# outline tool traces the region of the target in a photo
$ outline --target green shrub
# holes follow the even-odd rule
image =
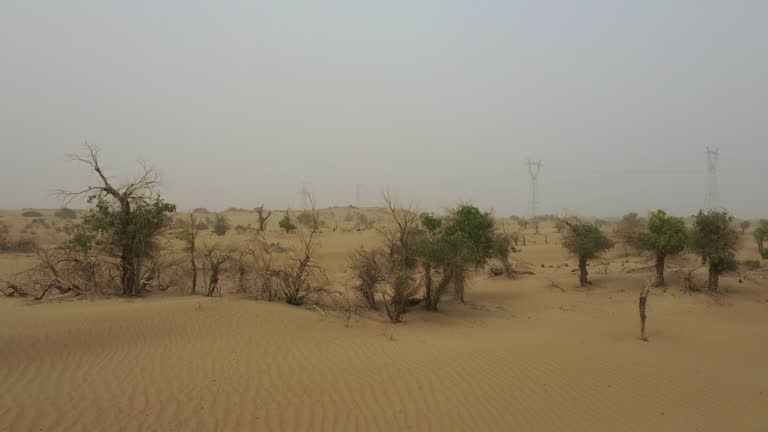
[[[291,218],[289,213],[286,213],[283,218],[279,221],[279,226],[284,232],[289,234],[293,232],[297,229],[297,227],[293,222]]]

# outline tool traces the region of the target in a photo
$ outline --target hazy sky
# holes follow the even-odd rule
[[[526,158],[543,159],[540,192],[542,212],[557,212],[566,209],[594,215],[614,215],[660,207],[682,215],[692,213],[703,205],[706,187],[704,146],[719,147],[721,204],[741,216],[768,216],[764,187],[768,162],[768,1],[725,0],[561,1],[364,1],[77,1],[0,0],[0,208],[58,206],[51,189],[81,187],[93,179],[63,155],[79,151],[84,140],[101,147],[104,166],[119,179],[135,174],[138,160],[149,161],[163,171],[163,191],[181,207],[284,207],[298,204],[301,184],[307,182],[321,206],[353,204],[356,183],[362,184],[362,205],[376,205],[386,184],[403,200],[412,200],[427,208],[440,208],[463,198],[505,214],[526,214],[528,186]]]

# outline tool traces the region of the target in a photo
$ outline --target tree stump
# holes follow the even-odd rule
[[[646,320],[646,316],[647,298],[649,294],[650,290],[650,283],[646,282],[640,293],[639,300],[640,329],[640,339],[647,342],[648,340],[645,334]]]

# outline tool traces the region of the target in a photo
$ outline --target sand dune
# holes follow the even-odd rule
[[[391,326],[381,313],[366,313],[346,323],[342,314],[267,303],[230,295],[218,298],[156,294],[145,299],[51,299],[43,305],[16,299],[0,299],[0,431],[226,431],[363,431],[443,430],[470,431],[768,431],[768,292],[766,279],[750,278],[739,284],[735,275],[722,278],[723,295],[685,294],[679,290],[679,274],[669,269],[669,291],[653,290],[649,302],[648,344],[638,340],[637,294],[649,272],[627,272],[627,268],[648,265],[639,258],[621,259],[615,250],[607,267],[595,262],[591,270],[595,285],[589,289],[578,288],[572,261],[557,243],[558,237],[550,231],[548,245],[542,236],[529,235],[528,245],[514,258],[537,273],[511,280],[476,274],[469,284],[466,306],[447,299],[437,314],[414,309],[403,324]],[[346,253],[362,244],[374,244],[376,233],[347,230],[323,233],[319,260],[340,284],[345,280]],[[0,255],[0,275],[7,275],[29,264],[30,258],[20,253]],[[290,243],[291,238],[271,232],[270,241]],[[743,245],[742,259],[753,258],[752,245]]]
[[[404,325],[390,326],[374,315],[353,320],[348,329],[340,317],[279,305],[242,299],[174,298],[84,301],[28,306],[19,301],[0,301],[0,430],[158,430],[538,430],[542,431],[763,430],[768,424],[768,347],[768,303],[733,295],[722,303],[705,296],[653,293],[649,328],[650,344],[636,340],[635,290],[600,286],[588,292],[547,288],[542,280],[515,282],[479,279],[473,282],[473,303],[466,306],[448,303],[440,315],[413,312]]]

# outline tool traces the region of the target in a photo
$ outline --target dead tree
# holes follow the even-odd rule
[[[290,305],[304,305],[310,296],[328,292],[329,280],[323,268],[317,264],[314,258],[315,250],[318,244],[318,238],[320,227],[320,218],[313,199],[310,194],[307,194],[307,200],[310,206],[308,211],[312,218],[307,229],[299,229],[298,234],[300,244],[299,249],[290,254],[283,263],[275,267],[268,267],[262,271],[269,279],[269,288],[275,290],[276,294]]]
[[[265,216],[264,206],[263,204],[254,210],[257,214],[258,218],[259,230],[261,232],[266,232],[266,225],[269,218],[272,214],[272,211],[267,211]]]
[[[646,281],[640,293],[639,298],[639,305],[640,327],[640,339],[644,341],[648,341],[648,340],[645,334],[646,318],[647,297],[648,297],[650,290],[650,282]]]
[[[385,246],[388,250],[388,254],[394,268],[398,270],[414,269],[417,265],[416,254],[411,241],[420,219],[419,210],[412,206],[405,208],[400,207],[390,194],[385,193],[383,197],[386,206],[386,210],[395,226],[394,229],[383,229],[380,231],[385,239]]]
[[[349,262],[350,268],[357,279],[357,283],[353,288],[368,309],[376,310],[376,290],[378,285],[386,280],[381,259],[382,252],[379,249],[367,250],[361,247],[353,252],[349,258]]]
[[[205,245],[204,247],[205,251],[204,255],[211,272],[208,282],[207,296],[213,296],[214,292],[219,291],[220,294],[219,284],[221,269],[226,262],[230,260],[235,251],[231,249],[221,249],[215,245],[211,246]]]
[[[37,266],[30,270],[37,284],[41,286],[42,292],[34,299],[41,300],[51,289],[55,289],[62,294],[73,292],[78,296],[84,293],[84,289],[77,283],[70,280],[68,274],[72,264],[78,264],[76,260],[64,250],[60,248],[41,248],[34,251],[38,261]]]
[[[15,283],[3,280],[1,281],[7,286],[4,288],[0,288],[0,290],[4,296],[9,297],[15,296],[22,297],[27,297],[28,295],[25,289]]]

